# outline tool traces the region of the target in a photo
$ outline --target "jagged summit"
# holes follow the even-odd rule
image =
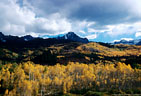
[[[81,37],[77,36],[74,32],[69,32],[64,36],[67,37],[69,39],[79,38]]]
[[[89,42],[87,38],[82,38],[77,35],[73,32],[68,32],[68,33],[61,37],[57,37],[60,39],[65,39],[74,41],[78,42],[87,43]]]
[[[1,31],[0,34],[0,38],[4,37],[4,35]]]
[[[77,35],[73,32],[68,32],[67,35]]]
[[[29,41],[34,39],[35,38],[30,35],[25,35],[27,36],[20,37],[26,41]]]
[[[0,41],[5,42],[6,42],[5,37],[5,36],[1,31],[0,34]]]

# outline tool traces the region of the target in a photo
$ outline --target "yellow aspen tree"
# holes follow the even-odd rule
[[[63,94],[66,94],[67,93],[66,82],[64,82],[63,85]]]
[[[9,92],[7,88],[4,95],[4,96],[8,96]]]

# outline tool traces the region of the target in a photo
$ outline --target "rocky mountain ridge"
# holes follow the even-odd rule
[[[116,41],[115,40],[114,44],[122,44],[135,45],[141,45],[141,39],[130,40],[126,40],[122,39],[124,40]]]

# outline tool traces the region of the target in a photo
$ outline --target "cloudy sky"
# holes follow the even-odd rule
[[[111,42],[115,40],[119,40],[123,38],[130,40],[131,39],[137,39],[141,38],[141,0],[0,0],[0,31],[7,35],[16,35],[21,36],[25,35],[40,36],[48,35],[52,36],[60,34],[64,34],[70,31],[72,31],[82,37],[87,37],[89,40],[105,42]]]

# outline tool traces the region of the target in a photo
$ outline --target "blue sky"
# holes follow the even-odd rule
[[[78,35],[82,37],[87,37],[89,40],[94,41],[107,42],[111,42],[115,40],[125,39],[129,40],[134,39],[140,39],[141,37],[141,0],[0,0],[0,31],[7,35],[16,35],[20,36],[27,35],[31,35],[37,37],[46,35],[50,37],[54,37],[56,35],[61,34],[65,34],[70,31],[74,32]]]

